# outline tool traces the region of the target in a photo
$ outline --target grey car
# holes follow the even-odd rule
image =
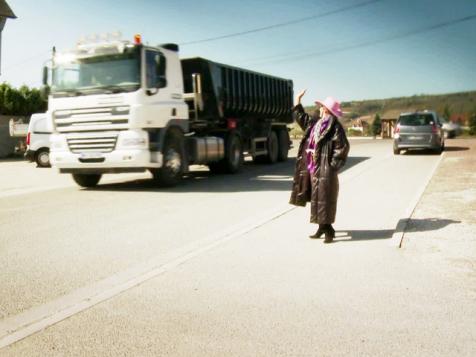
[[[423,112],[402,113],[399,118],[395,129],[393,150],[396,155],[400,154],[401,150],[418,149],[429,149],[439,154],[444,150],[444,134],[441,123],[436,112],[430,111],[421,111]]]

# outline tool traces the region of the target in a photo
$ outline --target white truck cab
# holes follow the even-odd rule
[[[182,73],[177,51],[163,47],[151,47],[140,44],[140,38],[136,38],[134,43],[123,41],[110,41],[102,43],[79,44],[75,50],[63,53],[55,53],[52,60],[51,91],[48,104],[48,112],[54,131],[51,140],[51,164],[63,173],[72,173],[76,182],[82,186],[93,186],[99,181],[101,174],[153,170],[161,168],[163,159],[162,148],[157,144],[163,140],[164,129],[174,128],[183,133],[188,131],[188,107],[183,98],[183,88]]]
[[[50,149],[50,138],[52,134],[51,122],[49,121],[46,113],[36,113],[31,116],[28,127],[27,140],[26,138],[27,150],[24,156],[31,161],[35,161],[39,167],[50,167],[50,161],[49,157]]]

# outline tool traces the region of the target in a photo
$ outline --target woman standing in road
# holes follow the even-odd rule
[[[337,119],[343,115],[338,101],[330,97],[322,101],[315,102],[319,110],[319,116],[315,118],[305,113],[301,100],[307,90],[303,90],[296,98],[296,104],[293,110],[296,116],[295,120],[305,133],[300,144],[296,164],[290,203],[297,206],[305,206],[307,202],[311,202],[311,213],[310,222],[319,224],[318,231],[309,238],[319,238],[325,234],[325,243],[331,243],[335,236],[335,231],[332,226],[335,220],[339,188],[338,171],[344,166],[349,150],[349,144],[344,129]]]

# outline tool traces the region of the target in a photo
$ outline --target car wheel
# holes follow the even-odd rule
[[[98,183],[100,180],[102,175],[100,174],[72,174],[73,179],[79,186],[87,188],[95,187]]]
[[[38,166],[39,167],[43,167],[43,168],[47,167],[51,167],[50,162],[49,154],[49,150],[45,149],[42,149],[37,152],[35,160]]]
[[[400,153],[400,149],[396,148],[393,148],[393,151],[394,155],[399,155]]]

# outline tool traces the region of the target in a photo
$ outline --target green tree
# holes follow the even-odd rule
[[[381,135],[382,125],[381,119],[378,113],[376,114],[371,126],[371,132],[373,136]]]
[[[32,88],[30,92],[28,101],[30,106],[29,109],[29,115],[35,113],[41,112],[45,112],[47,108],[47,101],[43,100],[43,98],[42,98],[39,90],[35,88]]]
[[[450,120],[451,116],[451,110],[449,105],[447,103],[444,107],[443,111],[443,115],[446,119]]]
[[[5,101],[4,97],[5,95],[5,91],[10,88],[10,85],[8,83],[4,82],[1,84],[0,85],[0,114],[6,114]]]
[[[0,86],[0,114],[7,115],[14,115],[29,116],[34,113],[46,111],[47,102],[42,99],[39,90],[35,88],[30,88],[24,85],[18,89],[12,87],[7,83],[2,83]]]
[[[474,109],[471,116],[469,120],[469,134],[472,135],[476,135],[476,108],[474,108]]]
[[[3,114],[7,115],[11,115],[14,111],[15,101],[15,94],[14,89],[9,86],[4,89],[3,96]]]

